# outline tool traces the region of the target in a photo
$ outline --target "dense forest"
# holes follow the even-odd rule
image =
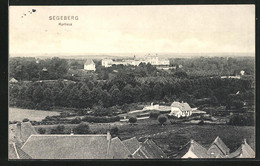
[[[234,107],[238,109],[242,108],[244,102],[254,101],[254,67],[252,59],[220,58],[204,58],[182,59],[171,60],[172,65],[182,64],[184,68],[179,68],[169,71],[162,71],[149,64],[141,64],[138,66],[113,66],[109,68],[102,67],[100,61],[95,61],[97,69],[95,73],[91,73],[85,72],[85,75],[80,75],[83,71],[74,67],[78,65],[82,67],[82,61],[71,60],[67,60],[56,58],[41,60],[36,63],[34,58],[15,58],[10,60],[10,78],[14,77],[19,83],[11,83],[9,87],[10,101],[10,106],[32,109],[42,109],[49,110],[56,107],[77,108],[85,108],[102,107],[106,108],[119,105],[142,102],[161,102],[170,103],[174,101],[186,101],[193,107],[206,106],[226,106],[230,108]],[[240,70],[245,70],[246,75],[239,79],[221,79],[219,75],[230,75],[239,74]],[[78,72],[72,77],[71,71]],[[213,71],[220,71],[212,75]],[[42,71],[44,67],[48,71]],[[225,65],[219,65],[225,62]],[[205,74],[196,74],[197,72]]]

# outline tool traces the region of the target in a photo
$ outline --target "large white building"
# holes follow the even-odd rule
[[[95,66],[95,62],[94,64],[93,60],[89,59],[87,59],[84,65],[84,70],[91,71],[95,71],[96,70]]]
[[[141,63],[145,63],[146,64],[150,63],[151,65],[158,66],[168,66],[170,65],[170,61],[167,59],[159,59],[157,55],[153,55],[147,54],[144,59],[135,59],[137,58],[131,59],[117,60],[106,59],[102,60],[102,66],[107,67],[111,67],[113,65],[126,65],[124,66],[130,65],[137,66]]]
[[[192,110],[188,103],[173,102],[171,105],[171,111],[169,115],[172,116],[176,116],[177,118],[184,117],[188,117],[192,115]]]

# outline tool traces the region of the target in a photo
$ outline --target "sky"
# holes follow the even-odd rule
[[[157,5],[155,6],[11,6],[9,9],[9,52],[10,56],[28,55],[38,55],[42,56],[52,54],[89,54],[112,53],[129,53],[133,54],[138,53],[203,53],[255,53],[255,5]],[[78,16],[78,20],[49,20],[49,16]],[[73,26],[60,26],[59,23],[68,23]],[[32,13],[32,9],[37,10]]]

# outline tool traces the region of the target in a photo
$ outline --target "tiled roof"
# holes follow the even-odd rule
[[[29,135],[37,134],[37,133],[34,128],[31,124],[30,122],[24,122],[20,124],[20,127],[19,124],[10,124],[9,127],[9,140],[10,142],[8,143],[13,142],[24,142],[31,136]]]
[[[21,144],[17,143],[9,143],[8,154],[9,154],[8,157],[10,159],[31,159],[31,157],[22,150],[21,149]]]
[[[141,142],[141,146],[133,153],[133,158],[138,159],[152,159],[167,158],[167,156],[154,142],[150,139],[148,139],[142,143]]]
[[[223,158],[225,157],[220,154],[219,154],[215,157],[218,158]]]
[[[128,158],[131,154],[131,153],[121,140],[117,137],[116,137],[112,139],[111,142],[109,150],[109,155],[110,157],[108,158],[117,159],[123,159]]]
[[[194,140],[190,140],[188,143],[181,148],[179,153],[178,156],[179,157],[181,158],[182,157],[189,151],[190,151],[195,154],[198,158],[209,158],[211,157],[207,154],[207,150],[201,145],[195,141]]]
[[[94,135],[96,136],[85,135],[32,135],[23,146],[22,150],[28,154],[34,159],[99,159],[97,158],[105,159],[107,152],[107,140],[106,135]]]
[[[134,153],[140,146],[140,142],[135,138],[137,137],[135,137],[122,141],[131,153]]]
[[[8,150],[8,158],[11,159],[19,159],[19,158],[15,145],[15,143],[11,143],[10,145],[9,143]]]
[[[254,158],[255,156],[255,151],[248,145],[246,141],[244,141],[240,147],[234,152],[226,156],[226,158]]]
[[[23,144],[18,143],[14,144],[16,145],[16,148],[20,159],[32,159],[32,157],[30,156],[21,149],[22,145]]]
[[[191,109],[191,108],[188,103],[184,103],[176,102],[174,101],[171,105],[171,107],[176,107],[180,109],[182,111],[190,111]]]
[[[131,154],[118,137],[111,140],[110,146],[108,143],[107,136],[105,135],[32,135],[24,144],[21,149],[34,159],[100,159],[113,158],[118,159],[127,158]],[[107,154],[108,148],[109,150],[109,154]],[[109,149],[108,146],[109,145]]]
[[[87,59],[84,65],[88,65],[95,64],[92,59]]]
[[[218,137],[220,136],[217,136],[213,143],[212,143],[210,147],[214,145],[214,144],[220,149],[223,154],[224,155],[229,154],[230,149],[226,146],[224,142]]]

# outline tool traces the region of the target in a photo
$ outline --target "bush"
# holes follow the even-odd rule
[[[61,112],[60,115],[60,117],[64,118],[68,117],[70,113],[68,112]]]
[[[160,115],[158,118],[159,123],[162,125],[167,121],[167,117],[164,115]]]
[[[160,114],[160,112],[158,111],[154,111],[156,110],[150,112],[150,118],[153,119],[157,119]]]
[[[86,134],[90,133],[89,125],[85,123],[80,123],[79,125],[75,127],[73,131],[74,131],[75,134]]]
[[[58,125],[56,128],[52,129],[51,130],[51,134],[65,134],[64,128],[65,129],[64,125]]]
[[[23,122],[28,122],[29,120],[30,119],[27,118],[23,119],[22,123]]]
[[[77,117],[76,118],[71,120],[71,124],[80,124],[82,120],[80,119],[82,118]]]
[[[137,122],[137,118],[135,117],[130,117],[129,120],[130,123],[133,124]]]
[[[108,123],[113,122],[120,121],[120,117],[119,116],[109,117],[103,117],[89,116],[84,116],[82,119],[82,121],[84,121],[98,123]]]
[[[41,128],[41,126],[38,130],[39,134],[45,134],[46,133],[46,129],[45,128]]]
[[[110,132],[113,137],[118,135],[119,130],[117,126],[113,126],[115,127],[112,127]]]

